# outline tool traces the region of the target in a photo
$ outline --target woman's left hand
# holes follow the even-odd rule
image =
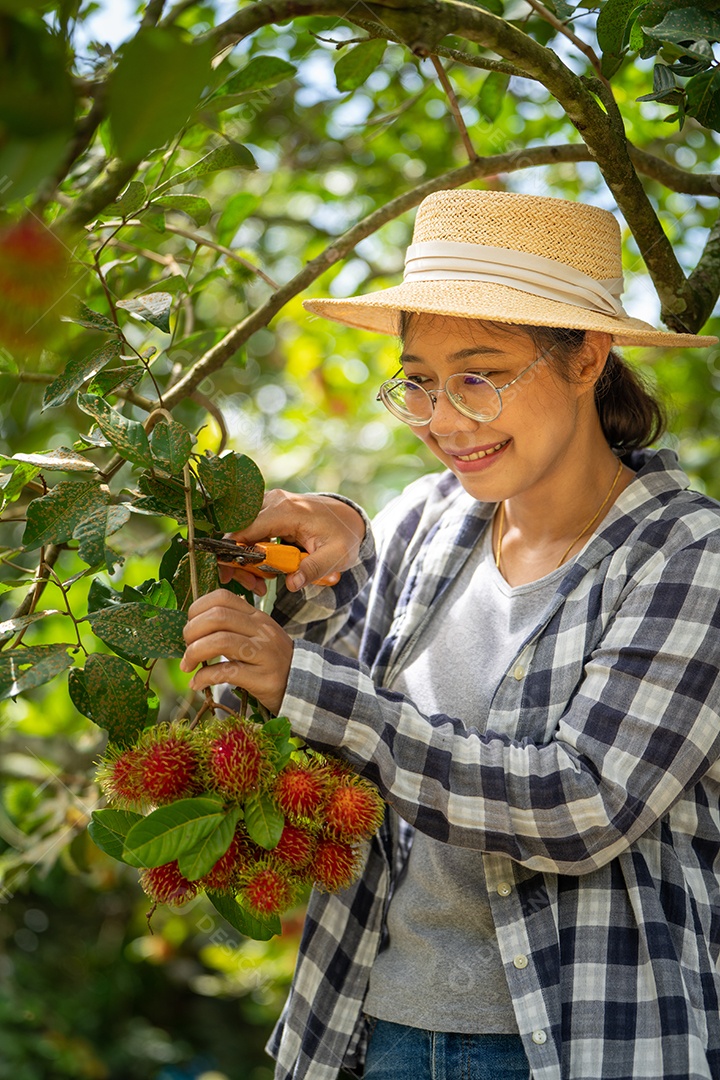
[[[293,640],[270,616],[256,609],[242,598],[224,589],[218,589],[201,597],[191,605],[183,633],[187,647],[180,665],[182,671],[189,672],[203,662],[225,657],[224,661],[202,668],[194,676],[189,684],[196,691],[212,685],[228,683],[245,689],[273,713],[278,713],[284,696],[293,653]]]

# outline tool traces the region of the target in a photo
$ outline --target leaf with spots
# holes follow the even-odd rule
[[[7,699],[46,683],[73,664],[73,657],[66,651],[74,646],[68,643],[56,643],[49,645],[25,647],[0,653],[0,699]]]
[[[173,300],[172,294],[165,292],[155,292],[129,300],[117,302],[117,307],[123,309],[152,324],[167,334],[171,333],[169,318]]]
[[[70,696],[80,712],[108,732],[110,741],[123,746],[131,745],[146,725],[148,717],[148,693],[145,685],[130,663],[114,655],[98,653],[89,656],[84,669],[72,669],[69,681]]]
[[[59,447],[51,451],[31,454],[17,454],[13,457],[17,460],[34,465],[43,471],[54,470],[59,471],[82,472],[97,472],[97,466],[77,451],[64,447]]]
[[[130,509],[125,505],[100,507],[85,518],[74,528],[73,537],[79,541],[78,555],[92,567],[104,562],[111,573],[121,558],[104,544],[106,537],[118,531],[131,518]]]
[[[93,631],[108,647],[130,659],[143,659],[180,657],[184,654],[185,646],[182,632],[188,616],[183,612],[166,609],[143,603],[127,603],[96,611],[88,615]]]
[[[127,418],[117,410],[112,408],[104,399],[95,395],[81,394],[78,398],[78,405],[85,412],[94,418],[103,433],[117,451],[130,462],[145,468],[152,468],[152,458],[148,438],[142,424]]]
[[[219,587],[219,580],[216,556],[208,552],[196,551],[195,555],[198,575],[198,589],[201,596],[213,591]],[[193,601],[190,576],[190,563],[189,554],[185,554],[179,564],[172,581],[172,586],[180,609],[187,611]]]
[[[88,386],[88,394],[103,396],[121,388],[130,389],[139,383],[145,374],[145,369],[140,365],[115,368],[105,370],[92,379]]]
[[[176,195],[164,195],[152,200],[151,209],[158,207],[164,211],[181,211],[193,219],[197,225],[201,227],[206,224],[212,215],[212,208],[208,200],[200,196],[188,194],[180,194]]]
[[[24,550],[33,550],[47,543],[60,543],[71,539],[77,526],[95,512],[105,507],[109,499],[108,489],[99,483],[90,481],[61,481],[46,495],[32,500],[27,507],[27,522],[23,537]]]
[[[120,351],[121,343],[118,339],[108,343],[98,350],[87,357],[71,360],[67,365],[63,373],[46,388],[43,398],[42,408],[56,407],[63,404],[87,381],[94,377],[109,363],[116,359]]]
[[[162,420],[157,423],[150,436],[149,441],[152,454],[158,467],[172,475],[181,473],[190,456],[192,448],[192,437],[190,433],[183,425],[176,422]]]
[[[201,457],[199,464],[199,477],[213,503],[213,512],[218,528],[223,531],[232,531],[242,529],[254,521],[262,506],[264,491],[264,481],[261,473],[254,461],[245,455],[231,453],[223,457]]]

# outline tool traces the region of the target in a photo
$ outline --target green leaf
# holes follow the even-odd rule
[[[107,369],[91,380],[86,391],[91,395],[102,396],[109,394],[118,389],[123,388],[130,389],[139,383],[145,374],[145,369],[140,365],[138,365]]]
[[[509,82],[509,76],[496,72],[490,72],[484,80],[477,101],[480,113],[490,122],[494,122],[500,114],[506,95]]]
[[[158,577],[172,582],[174,576],[182,559],[187,552],[187,544],[182,534],[177,533],[172,539],[161,560],[158,573]]]
[[[219,587],[217,560],[215,556],[208,552],[196,551],[195,554],[198,576],[199,595],[205,595]],[[190,563],[189,554],[185,554],[179,564],[172,580],[172,585],[177,601],[178,607],[186,612],[193,601],[190,577]]]
[[[172,610],[177,610],[177,601],[171,583],[165,579],[156,580],[150,579],[131,591],[127,585],[123,591],[123,595],[130,592],[135,596],[141,597],[143,602],[156,607]]]
[[[141,659],[181,657],[184,653],[185,647],[182,631],[187,619],[185,612],[169,610],[144,603],[129,603],[102,609],[88,614],[88,618],[94,632],[106,645],[128,657],[136,657]]]
[[[277,56],[254,56],[241,70],[230,76],[220,89],[221,94],[235,95],[255,92],[272,87],[296,74],[296,67],[291,63]]]
[[[236,143],[230,143],[212,151],[193,165],[171,177],[157,188],[154,195],[155,199],[161,193],[182,183],[197,179],[212,172],[230,168],[242,168],[246,170],[255,170],[257,165],[250,151],[245,147]]]
[[[92,812],[91,822],[88,826],[88,833],[95,844],[98,848],[118,861],[123,861],[123,852],[125,839],[131,828],[144,817],[140,814],[129,811],[108,808]]]
[[[62,612],[55,609],[52,609],[5,620],[0,623],[0,642],[8,640],[15,635],[18,631],[35,622],[53,615],[62,615],[67,617],[67,612]]]
[[[154,292],[130,300],[118,301],[116,307],[123,309],[152,324],[167,334],[171,333],[169,318],[173,300],[172,294],[165,292]]]
[[[39,467],[23,462],[17,462],[13,459],[2,457],[0,461],[2,465],[14,465],[14,469],[8,478],[3,480],[0,489],[0,510],[8,504],[17,500],[28,483],[35,478],[39,472]]]
[[[122,56],[109,81],[108,98],[110,129],[120,157],[126,161],[139,161],[151,151],[162,146],[182,128],[212,77],[212,46],[207,42],[191,42],[172,28],[144,28],[123,47]]]
[[[217,234],[218,242],[226,246],[231,244],[242,222],[257,209],[260,201],[257,196],[246,192],[238,192],[228,200],[223,210],[217,225]],[[197,283],[194,291],[197,289]]]
[[[292,739],[292,732],[290,722],[287,717],[274,717],[263,724],[263,734],[270,736],[275,744],[275,755],[273,763],[277,772],[281,771],[290,760],[293,752],[297,749]]]
[[[42,471],[55,470],[75,472],[97,472],[97,466],[80,453],[66,447],[59,447],[54,450],[42,453],[28,454],[15,454],[13,459],[37,466]]]
[[[701,125],[716,131],[720,131],[720,69],[715,68],[697,75],[688,81],[685,88],[687,97],[686,110],[687,114],[695,118]]]
[[[123,854],[124,860],[133,866],[141,868],[157,867],[179,859],[184,854],[193,850],[222,823],[224,816],[222,800],[202,797],[178,800],[169,805],[158,808],[133,826],[127,835]]]
[[[76,526],[72,536],[79,541],[78,555],[92,567],[104,562],[111,573],[115,565],[121,559],[112,550],[107,548],[105,544],[106,537],[118,531],[130,518],[130,510],[126,505],[103,506],[91,513]]]
[[[602,52],[617,57],[622,52],[629,21],[639,5],[637,0],[607,0],[597,18],[596,31],[599,45]]]
[[[59,543],[70,539],[78,525],[95,511],[106,506],[109,498],[107,489],[97,482],[85,481],[61,481],[46,495],[32,500],[27,507],[27,522],[23,537],[24,550],[31,551],[47,543]]]
[[[180,872],[189,880],[194,881],[210,872],[216,863],[227,851],[233,839],[237,823],[242,813],[240,806],[233,806],[227,811],[225,816],[213,832],[206,836],[196,848],[179,856],[178,861]]]
[[[709,42],[720,42],[720,16],[709,11],[702,11],[699,6],[669,12],[658,24],[652,27],[645,26],[645,35],[654,39],[678,45],[687,42],[694,42],[702,39]]]
[[[18,366],[14,358],[4,349],[0,347],[0,374],[4,375],[8,374],[12,375],[16,375],[20,372]]]
[[[335,76],[337,88],[340,92],[351,91],[361,86],[380,64],[383,58],[387,44],[386,40],[378,39],[369,39],[358,44],[343,54],[335,65]]]
[[[141,511],[175,518],[181,525],[186,523],[184,484],[174,478],[154,477],[144,473],[139,479],[139,486],[142,496],[134,501],[132,508]],[[203,510],[205,503],[202,495],[197,488],[195,480],[191,476],[192,504],[197,524],[206,519]]]
[[[262,475],[254,461],[245,455],[231,453],[223,457],[201,456],[199,463],[199,477],[213,502],[213,510],[218,528],[223,531],[239,530],[250,524],[257,516],[262,506],[264,491],[264,483]]]
[[[132,180],[128,185],[120,197],[109,208],[110,212],[124,218],[130,217],[134,214],[145,204],[147,197],[145,185],[141,182],[137,180]]]
[[[205,225],[212,215],[212,208],[208,200],[203,197],[189,194],[182,194],[178,195],[164,195],[154,199],[150,209],[158,207],[164,210],[171,210],[180,211],[191,217],[199,227]]]
[[[67,654],[67,650],[74,647],[69,643],[57,643],[49,645],[24,647],[0,653],[0,700],[12,697],[46,683],[73,664],[73,657]]]
[[[95,395],[78,394],[78,404],[81,409],[94,418],[103,433],[117,451],[131,463],[147,468],[152,467],[152,458],[147,435],[141,423],[129,419],[113,408],[102,398]]]
[[[84,669],[73,669],[69,683],[70,695],[78,710],[101,728],[108,731],[110,741],[121,746],[131,745],[146,725],[148,714],[147,690],[143,681],[128,662],[117,656],[101,653],[89,655]]]
[[[267,793],[252,793],[244,802],[245,826],[250,838],[262,848],[270,850],[277,846],[281,836],[284,825],[284,816],[281,810]]]
[[[75,359],[69,362],[63,373],[46,388],[43,398],[42,408],[56,407],[63,404],[88,380],[92,378],[108,364],[116,358],[121,348],[121,341],[112,341],[87,357]],[[113,330],[117,330],[113,323]]]
[[[181,473],[191,454],[193,441],[190,432],[181,424],[163,419],[158,422],[150,434],[149,441],[153,458],[159,467],[172,475]]]
[[[77,325],[90,329],[112,334],[118,336],[120,332],[117,326],[112,320],[100,314],[82,304],[79,316],[70,316],[62,317],[62,321],[68,322]]]
[[[226,894],[207,891],[207,895],[209,900],[222,917],[235,929],[246,937],[256,940],[268,940],[274,936],[281,933],[281,924],[278,915],[267,917],[262,920],[253,915],[244,908],[237,899]]]
[[[95,577],[91,583],[88,593],[88,613],[90,613],[112,607],[116,607],[122,603],[122,594],[103,582],[99,577]]]

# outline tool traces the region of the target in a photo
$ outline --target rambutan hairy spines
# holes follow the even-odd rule
[[[272,851],[272,856],[293,870],[301,870],[306,867],[312,858],[317,844],[317,839],[313,833],[302,827],[286,823],[278,843]]]
[[[115,806],[122,809],[134,810],[140,807],[145,796],[142,778],[142,771],[144,752],[136,748],[122,749],[110,746],[99,763],[97,778],[100,787],[110,802]]]
[[[331,892],[345,888],[352,884],[359,872],[361,864],[360,853],[355,845],[325,837],[319,843],[308,869],[308,874],[319,888]]]
[[[235,834],[227,851],[215,864],[210,872],[200,879],[197,884],[201,887],[211,891],[220,892],[234,891],[240,879],[241,874],[251,865],[255,858],[252,843],[244,833],[238,830]]]
[[[296,890],[287,872],[266,862],[259,862],[243,876],[239,897],[250,912],[260,918],[280,914],[293,904]]]
[[[208,730],[204,750],[204,771],[208,787],[231,799],[241,800],[248,794],[266,785],[272,776],[272,758],[273,748],[258,726],[239,720],[217,724]]]
[[[279,773],[275,782],[274,797],[282,810],[293,822],[305,819],[316,819],[321,813],[326,801],[328,792],[328,776],[324,766],[310,760],[306,763],[291,762]]]
[[[139,875],[140,884],[145,893],[156,903],[171,904],[177,906],[181,906],[194,898],[198,891],[198,882],[192,882],[186,879],[180,872],[177,860],[157,867],[145,869]]]
[[[179,724],[169,725],[163,724],[149,730],[143,734],[138,746],[143,755],[141,770],[145,798],[152,803],[162,805],[198,794],[203,790],[203,782],[200,772],[200,758],[193,733],[187,726]]]
[[[380,795],[373,785],[359,777],[348,777],[336,786],[332,792],[325,808],[325,822],[329,831],[338,838],[346,840],[368,838],[374,834],[382,823],[384,812],[384,804]]]

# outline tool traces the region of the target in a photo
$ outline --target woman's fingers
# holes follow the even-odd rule
[[[365,525],[362,517],[355,509],[342,501],[331,497],[311,495],[306,496],[277,489],[266,494],[261,513],[247,529],[231,534],[239,542],[252,544],[271,536],[299,544],[309,554],[298,571],[287,576],[286,585],[290,591],[296,591],[305,584],[333,575],[339,580],[340,573],[357,563],[359,549],[365,533]]]

